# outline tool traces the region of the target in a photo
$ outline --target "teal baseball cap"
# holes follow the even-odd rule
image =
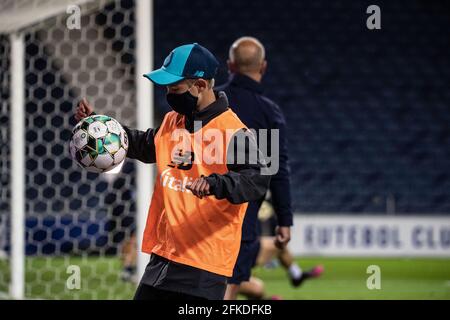
[[[172,51],[165,59],[162,67],[143,75],[149,80],[158,85],[170,85],[185,79],[197,79],[195,78],[211,79],[216,75],[219,65],[219,63],[213,54],[207,49],[196,43],[179,46]]]

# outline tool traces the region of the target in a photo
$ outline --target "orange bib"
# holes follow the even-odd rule
[[[229,277],[231,276],[236,261],[240,246],[242,224],[248,203],[235,205],[225,199],[219,200],[212,196],[208,196],[201,199],[193,195],[191,191],[186,189],[186,185],[202,175],[207,176],[213,173],[224,174],[228,171],[226,164],[228,144],[233,133],[245,126],[230,108],[205,125],[201,130],[191,134],[185,129],[184,117],[173,111],[166,114],[162,124],[154,138],[156,153],[157,176],[143,239],[142,250],[147,253],[154,253],[170,260]]]

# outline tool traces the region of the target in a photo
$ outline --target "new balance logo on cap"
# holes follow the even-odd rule
[[[194,76],[201,77],[204,75],[204,71],[196,71],[194,74]]]
[[[213,54],[208,50],[197,43],[192,43],[194,44],[183,45],[174,49],[165,59],[162,67],[144,75],[144,76],[157,85],[170,85],[185,79],[199,78],[210,79],[214,78],[218,69],[219,63]]]
[[[163,65],[163,67],[168,67],[171,62],[172,62],[172,57],[173,59],[174,52],[172,51],[165,59]]]

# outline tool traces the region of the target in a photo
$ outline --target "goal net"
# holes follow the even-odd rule
[[[25,169],[25,265],[25,298],[48,299],[126,299],[132,297],[136,284],[122,279],[122,251],[136,230],[136,164],[128,159],[118,174],[96,174],[81,170],[70,157],[68,141],[75,123],[73,115],[76,104],[84,96],[94,105],[97,114],[107,114],[132,127],[137,126],[135,75],[135,0],[73,1],[16,1],[0,0],[0,251],[0,297],[8,297],[13,273],[10,266],[11,250],[11,51],[10,32],[17,29],[23,34],[25,61],[24,67]],[[77,7],[80,9],[80,28],[76,27]]]

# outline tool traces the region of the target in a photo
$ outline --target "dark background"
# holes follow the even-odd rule
[[[279,104],[286,116],[288,125],[294,207],[297,212],[324,212],[385,213],[387,199],[395,203],[395,213],[448,213],[450,209],[450,47],[448,32],[450,28],[450,4],[444,1],[192,1],[175,0],[171,1],[155,1],[155,67],[161,66],[164,58],[175,46],[195,41],[210,49],[222,63],[216,84],[222,84],[227,78],[226,60],[231,43],[239,37],[248,35],[256,37],[265,45],[269,67],[264,82],[267,96]],[[381,30],[368,30],[366,26],[367,6],[377,4],[381,10]],[[156,90],[156,105],[162,110],[169,110],[164,98],[164,90]]]

